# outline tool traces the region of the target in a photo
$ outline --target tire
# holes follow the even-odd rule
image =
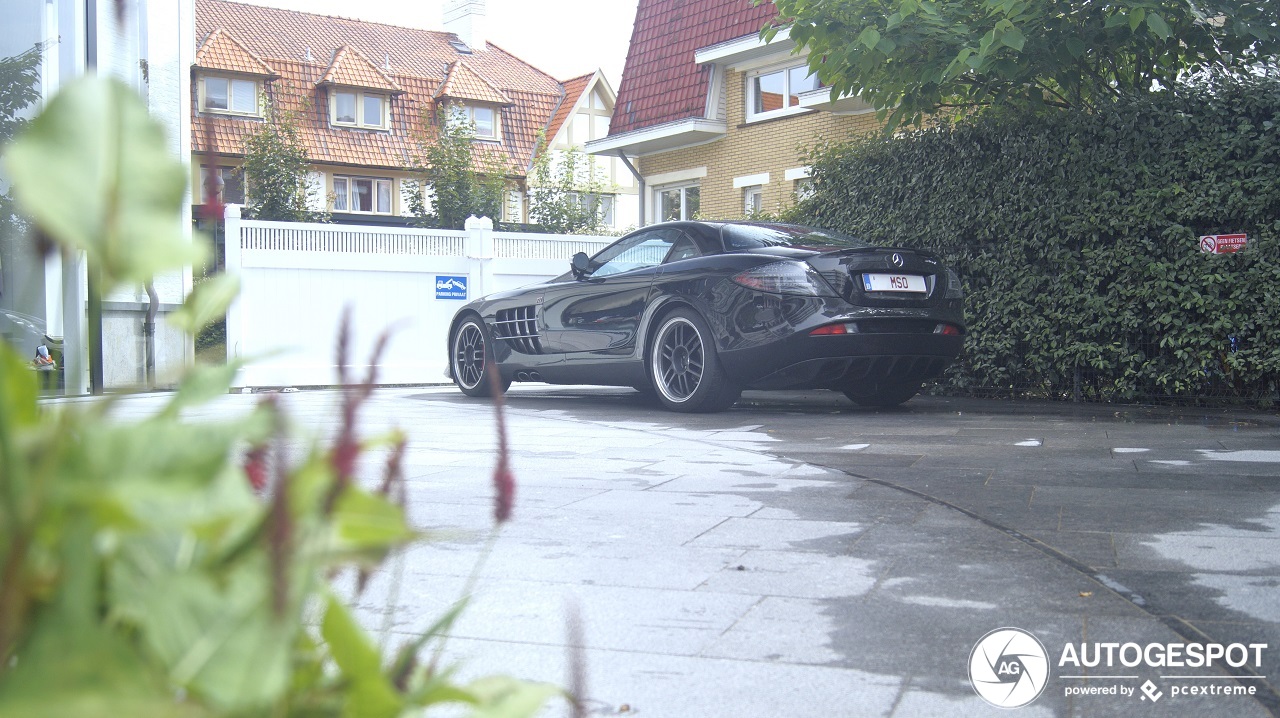
[[[699,314],[689,309],[680,308],[663,317],[648,349],[647,367],[657,399],[668,409],[677,412],[717,412],[728,408],[740,397],[741,389],[728,378],[720,362],[709,327]]]
[[[921,384],[916,383],[902,385],[898,384],[888,384],[879,386],[876,390],[868,393],[863,393],[852,389],[843,391],[846,397],[860,406],[879,408],[888,408],[901,405],[916,395],[921,390]]]
[[[482,320],[477,316],[469,316],[455,328],[449,342],[450,374],[455,384],[464,394],[474,397],[489,397],[493,395],[493,384],[486,375],[486,368],[498,371],[492,355],[490,335]],[[501,391],[506,392],[511,382],[507,379],[498,381]]]

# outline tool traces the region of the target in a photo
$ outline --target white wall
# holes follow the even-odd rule
[[[192,0],[139,0],[125,4],[124,23],[117,22],[114,3],[96,0],[99,38],[99,71],[117,77],[135,88],[143,97],[153,118],[163,126],[171,155],[185,164],[190,163],[190,67],[194,60],[194,5]],[[142,327],[149,299],[141,287],[126,287],[104,297],[103,336],[104,385],[110,389],[134,387],[144,384],[145,353]],[[153,281],[161,306],[156,325],[156,373],[160,385],[170,384],[193,359],[192,339],[164,321],[164,315],[180,305],[192,287],[191,268],[159,274]],[[190,238],[190,187],[182,206],[181,229]]]
[[[227,315],[228,357],[253,359],[235,381],[238,387],[335,385],[336,379],[335,348],[343,310],[351,306],[353,337],[350,353],[353,376],[364,377],[376,338],[388,327],[397,328],[378,369],[377,382],[385,385],[445,382],[447,328],[456,311],[473,298],[552,278],[567,271],[569,258],[577,251],[596,252],[614,238],[491,232],[488,220],[468,231],[457,231],[264,222],[239,219],[239,207],[227,207],[227,271],[241,276],[241,294]],[[436,277],[467,277],[467,300],[437,298]]]

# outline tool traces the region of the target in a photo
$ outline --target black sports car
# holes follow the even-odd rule
[[[589,258],[584,252],[573,256],[570,272],[544,283],[488,296],[468,303],[455,315],[448,335],[449,373],[458,387],[469,396],[488,396],[496,384],[486,378],[485,365],[492,361],[503,390],[513,381],[631,386],[653,395],[671,411],[722,411],[735,402],[743,389],[834,389],[862,405],[889,406],[905,402],[919,391],[923,381],[937,377],[960,352],[964,331],[960,278],[931,253],[913,249],[877,247],[837,232],[795,225],[745,222],[673,222],[640,228]]]

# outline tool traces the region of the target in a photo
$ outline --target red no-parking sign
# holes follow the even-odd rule
[[[1200,247],[1202,252],[1218,254],[1233,253],[1243,249],[1247,243],[1247,234],[1234,234],[1210,235],[1200,236]]]

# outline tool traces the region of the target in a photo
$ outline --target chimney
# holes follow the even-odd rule
[[[486,12],[484,0],[446,0],[443,7],[444,31],[456,34],[463,43],[474,52],[486,50]]]

